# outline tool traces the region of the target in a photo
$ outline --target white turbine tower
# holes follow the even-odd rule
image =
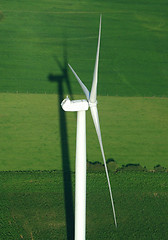
[[[117,228],[117,224],[115,211],[110,182],[109,177],[108,171],[105,158],[102,141],[99,120],[97,106],[97,89],[98,73],[99,51],[100,47],[101,25],[101,15],[100,17],[99,34],[98,41],[97,52],[94,72],[91,93],[89,92],[87,88],[82,82],[71,66],[68,64],[73,73],[77,79],[80,85],[83,90],[87,100],[76,100],[70,101],[68,97],[62,101],[61,105],[64,111],[77,111],[77,124],[76,147],[76,166],[75,189],[75,240],[85,240],[86,220],[86,112],[90,106],[91,113],[96,130],[99,142],[104,163],[111,201],[113,212],[115,225]]]

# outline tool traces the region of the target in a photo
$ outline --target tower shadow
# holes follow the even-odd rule
[[[61,107],[61,103],[64,98],[64,87],[63,89],[64,82],[67,86],[67,87],[70,97],[73,98],[72,93],[71,87],[68,74],[67,50],[66,45],[65,44],[64,47],[64,61],[62,65],[56,56],[55,60],[61,71],[61,74],[56,75],[52,74],[48,74],[48,80],[51,82],[55,82],[57,83],[58,91],[58,99],[59,123],[61,142],[62,164],[63,173],[64,193],[65,213],[66,217],[66,221],[67,239],[69,240],[73,240],[74,238],[74,212],[73,199],[72,182],[70,168],[70,163],[69,148],[68,143],[67,122],[66,115],[65,113]]]

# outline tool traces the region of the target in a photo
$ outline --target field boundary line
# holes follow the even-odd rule
[[[53,11],[29,11],[13,10],[3,10],[3,12],[11,12],[15,13],[13,12],[20,13],[34,13],[49,14],[100,14],[100,12],[95,12],[85,11],[81,11],[77,12],[73,11],[60,12],[59,10],[59,12]],[[128,11],[109,11],[105,12],[101,12],[102,14],[119,13],[128,13]]]
[[[98,95],[98,97],[109,97],[124,98],[140,98],[155,99],[168,99],[168,97],[153,96],[149,97],[151,96],[127,96],[111,95]],[[0,96],[2,94],[16,94],[14,95],[23,94],[27,95],[31,94],[36,95],[34,94],[38,95],[40,94],[47,95],[45,94],[52,95],[57,95],[58,97],[58,93],[52,92],[48,93],[44,91],[45,92],[21,92],[17,91],[11,92],[7,91],[9,92],[0,92]],[[75,94],[73,95],[82,96],[82,94],[81,94]]]

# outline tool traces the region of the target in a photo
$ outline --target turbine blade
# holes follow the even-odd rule
[[[68,65],[76,78],[78,81],[81,87],[82,88],[85,95],[87,99],[88,101],[89,99],[90,93],[87,88],[80,79],[76,73],[73,69],[69,63]]]
[[[101,14],[100,16],[99,32],[98,42],[97,51],[95,65],[93,79],[91,91],[90,98],[90,102],[94,103],[95,101],[96,103],[97,93],[97,87],[98,75],[98,71],[99,55],[100,44],[101,30]]]
[[[102,141],[100,127],[98,113],[97,106],[92,106],[94,107],[90,107],[91,111],[91,113],[93,120],[96,130],[100,146],[103,159],[105,168],[106,175],[108,184],[109,190],[111,201],[111,203],[113,211],[114,220],[116,228],[117,228],[116,214],[115,211],[114,203],[112,193],[110,181],[108,171],[106,162],[105,157]]]

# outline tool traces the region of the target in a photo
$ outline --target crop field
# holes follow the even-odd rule
[[[3,94],[0,95],[1,123],[0,128],[1,134],[0,138],[1,142],[0,170],[50,170],[55,169],[62,170],[67,168],[73,170],[75,169],[76,119],[76,113],[64,113],[60,106],[58,95],[52,94]],[[105,97],[101,96],[98,98],[99,106],[100,123],[102,130],[102,136],[106,155],[106,159],[114,159],[119,166],[130,163],[140,164],[147,167],[149,170],[158,164],[168,168],[168,153],[167,149],[168,143],[168,116],[167,112],[168,106],[168,98],[116,97]],[[87,157],[89,161],[97,161],[102,162],[101,152],[100,151],[96,134],[89,111],[87,113]],[[73,96],[77,99],[82,96]],[[63,154],[67,152],[66,156]]]
[[[67,61],[71,64],[90,89],[94,65],[97,43],[99,20],[100,13],[102,13],[102,32],[100,60],[99,88],[98,92],[100,95],[129,96],[153,96],[168,97],[168,64],[167,60],[168,54],[167,44],[168,40],[167,28],[168,24],[168,9],[167,0],[163,0],[159,1],[155,0],[140,1],[128,0],[126,4],[125,1],[97,1],[93,0],[75,1],[71,2],[67,0],[60,1],[54,0],[49,1],[45,0],[27,1],[8,0],[1,2],[0,8],[0,29],[1,33],[0,42],[0,51],[1,55],[0,60],[0,92],[11,92],[54,93],[58,91],[55,85],[49,81],[51,76],[53,80],[57,81],[62,77],[66,77],[71,81],[74,94],[82,93],[80,89],[76,84],[76,81],[68,71],[67,66]],[[65,92],[69,91],[65,88]]]
[[[60,104],[67,94],[73,99],[80,99],[84,96],[75,78],[68,68],[69,62],[90,90],[92,79],[97,45],[99,18],[102,13],[102,30],[99,69],[98,96],[98,107],[104,148],[107,161],[111,160],[110,174],[117,215],[118,229],[115,229],[105,174],[102,165],[95,165],[94,162],[103,163],[96,134],[89,111],[87,115],[87,159],[90,163],[87,175],[87,229],[86,236],[88,240],[97,239],[121,239],[166,240],[168,235],[168,187],[168,172],[163,168],[168,168],[168,29],[168,0],[142,0],[109,0],[105,1],[97,0],[70,1],[66,0],[34,0],[27,1],[8,0],[0,2],[0,187],[0,239],[4,240],[29,239],[34,240],[61,239],[73,240],[74,212],[74,201],[76,126],[76,113],[66,113],[61,109]]]
[[[168,230],[167,226],[168,222],[168,211],[167,207],[168,195],[167,189],[168,183],[167,173],[153,173],[119,172],[110,175],[113,187],[113,193],[115,201],[118,225],[118,230],[115,229],[108,191],[105,174],[88,173],[87,178],[87,232],[86,236],[88,240],[103,239],[141,239],[145,240],[154,239],[167,239]],[[44,240],[49,239],[72,239],[73,233],[69,231],[67,236],[66,223],[71,223],[71,227],[73,224],[73,209],[69,209],[72,213],[69,212],[68,219],[66,215],[65,208],[66,201],[64,197],[63,177],[62,172],[0,172],[0,203],[1,209],[0,214],[1,240],[12,239],[40,239]],[[71,172],[72,186],[74,186],[74,174]],[[74,193],[74,187],[72,187],[72,193]]]
[[[100,117],[105,150],[107,159],[112,158],[120,165],[130,163],[138,163],[151,169],[158,164],[167,167],[168,120],[167,102],[168,76],[167,71],[168,67],[167,60],[168,53],[167,46],[168,39],[167,28],[168,21],[167,17],[168,9],[165,0],[158,3],[156,0],[148,1],[136,1],[129,0],[126,5],[123,1],[110,1],[106,2],[98,1],[76,1],[72,3],[68,1],[38,1],[21,2],[9,0],[1,3],[0,20],[0,29],[1,33],[0,44],[0,85],[1,133],[0,140],[1,144],[0,165],[0,170],[28,170],[63,169],[62,159],[69,159],[68,169],[74,170],[75,146],[75,138],[76,118],[75,114],[64,114],[60,107],[60,103],[67,93],[72,98],[83,98],[83,95],[77,97],[76,94],[81,94],[81,90],[73,76],[66,66],[69,61],[90,90],[97,44],[99,17],[101,12],[103,16],[100,60],[99,83],[98,88]],[[94,137],[87,139],[88,161],[101,161],[99,148],[91,119],[88,113],[87,130],[87,135]]]

